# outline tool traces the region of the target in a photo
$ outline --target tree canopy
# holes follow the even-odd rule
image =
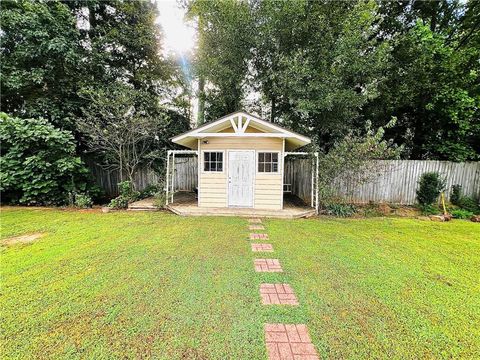
[[[397,1],[261,0],[182,0],[187,16],[197,24],[197,44],[192,57],[194,79],[198,84],[198,124],[243,108],[312,137],[317,148],[327,152],[340,140],[353,131],[363,131],[367,122],[378,129],[396,118],[395,126],[386,129],[386,136],[402,146],[404,159],[479,160],[480,150],[480,1],[441,0],[437,1],[402,0]],[[158,10],[153,1],[90,0],[14,1],[2,1],[1,22],[1,110],[15,117],[45,119],[55,127],[72,131],[77,143],[77,153],[90,148],[85,123],[98,108],[98,99],[105,94],[116,94],[120,103],[127,97],[130,105],[164,129],[157,144],[163,149],[172,146],[165,134],[185,130],[191,121],[191,80],[174,60],[162,55],[162,32],[157,22]],[[110,121],[101,117],[94,121]]]
[[[474,0],[465,2],[454,0],[428,1],[405,0],[392,2],[360,1],[347,2],[298,0],[292,1],[261,0],[253,1],[214,1],[193,0],[186,2],[190,15],[198,20],[199,42],[195,62],[198,77],[204,88],[200,118],[210,118],[244,107],[248,110],[261,111],[261,115],[311,136],[317,146],[326,151],[352,130],[363,129],[369,120],[378,128],[386,124],[394,117],[398,119],[395,126],[387,130],[387,136],[404,146],[403,157],[417,159],[445,159],[457,161],[477,160],[480,152],[480,62],[480,1]],[[256,92],[258,100],[251,101],[247,89]]]

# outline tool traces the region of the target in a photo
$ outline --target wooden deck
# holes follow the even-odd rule
[[[280,210],[266,210],[246,208],[206,208],[198,207],[198,203],[194,193],[186,192],[182,192],[175,194],[173,203],[170,204],[166,207],[171,211],[182,216],[229,216],[252,217],[284,218],[288,219],[308,217],[315,215],[315,209],[314,209],[303,204],[301,200],[293,196],[285,196],[284,201],[284,209]]]

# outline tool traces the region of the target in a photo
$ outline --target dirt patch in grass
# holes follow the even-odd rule
[[[1,245],[8,246],[12,246],[18,244],[28,244],[32,243],[36,241],[45,235],[45,233],[34,233],[32,234],[28,234],[9,238],[1,240]]]

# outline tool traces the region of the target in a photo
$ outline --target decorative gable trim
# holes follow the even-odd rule
[[[291,131],[247,113],[240,111],[225,116],[219,119],[172,138],[172,142],[177,142],[189,137],[195,138],[197,139],[207,137],[235,137],[239,136],[250,137],[269,137],[290,138],[294,138],[307,144],[311,142],[309,138]],[[267,128],[276,131],[271,133],[267,132],[261,133],[247,133],[245,132],[250,123],[250,122],[257,123]],[[208,132],[208,130],[219,125],[224,122],[228,123],[229,121],[235,133],[228,133]],[[235,117],[239,117],[237,123],[235,121]],[[244,117],[246,121],[242,121]]]

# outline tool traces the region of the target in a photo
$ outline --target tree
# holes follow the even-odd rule
[[[168,59],[163,58],[161,51],[162,36],[159,27],[156,23],[157,13],[156,4],[146,1],[90,1],[77,3],[75,7],[82,12],[87,25],[80,31],[85,44],[83,48],[88,70],[83,78],[85,79],[79,94],[83,101],[78,129],[87,148],[95,157],[107,167],[119,169],[122,177],[132,180],[136,169],[140,166],[150,163],[161,166],[166,149],[172,148],[169,137],[174,135],[172,131],[185,131],[188,127],[188,104],[185,104],[185,90],[178,95],[178,89],[186,90],[186,85],[180,69]]]
[[[89,91],[85,91],[83,95],[91,105],[84,109],[84,117],[79,123],[79,128],[83,136],[83,140],[89,150],[102,160],[104,165],[107,169],[119,171],[121,181],[128,179],[134,185],[134,175],[139,167],[153,162],[159,158],[158,150],[160,143],[160,135],[164,135],[168,124],[168,120],[159,107],[154,110],[154,100],[131,86],[118,84],[114,87],[110,86],[100,91],[96,89]]]
[[[71,194],[77,192],[84,192],[89,190],[88,171],[79,157],[75,156],[75,144],[73,136],[69,131],[57,129],[45,119],[24,119],[11,117],[4,113],[0,113],[0,139],[2,144],[0,160],[0,166],[2,170],[0,176],[0,190],[2,194],[2,202],[9,202],[29,205],[62,204],[67,203]]]
[[[152,102],[155,112],[159,102],[163,100],[164,115],[185,110],[175,94],[185,85],[179,78],[179,69],[169,60],[163,57],[161,51],[161,32],[156,20],[158,15],[156,4],[149,1],[116,0],[106,1],[95,0],[53,1],[41,2],[30,0],[2,2],[1,20],[2,24],[2,80],[1,106],[3,111],[25,117],[42,117],[59,127],[73,130],[78,138],[76,122],[82,118],[82,111],[90,105],[82,95],[86,91],[102,91],[110,85],[127,84],[137,90]]]
[[[67,5],[58,1],[39,2],[31,1],[3,1],[0,16],[2,32],[1,57],[1,110],[10,114],[27,118],[44,118],[59,127],[71,130],[75,129],[73,116],[78,115],[79,101],[76,91],[80,82],[79,77],[79,71],[82,67],[81,62],[80,34],[76,26],[76,18]]]
[[[187,4],[189,17],[197,19],[198,26],[199,44],[194,63],[195,70],[200,82],[200,99],[201,103],[205,102],[205,116],[199,115],[200,120],[204,117],[206,121],[216,118],[240,109],[244,95],[244,87],[249,69],[248,65],[251,58],[251,49],[253,45],[253,26],[251,10],[247,1],[228,0],[224,1],[216,1],[195,0]]]
[[[376,5],[372,2],[345,3],[341,2],[315,2],[303,1],[287,2],[265,1],[259,5],[257,22],[260,28],[257,49],[258,54],[257,67],[262,90],[272,104],[272,120],[279,121],[292,128],[315,138],[318,145],[326,149],[353,128],[354,121],[359,117],[362,107],[370,100],[378,96],[377,86],[382,80],[382,73],[388,60],[388,42],[377,46],[372,38]]]
[[[473,1],[463,4],[457,1],[423,2],[404,1],[401,6],[397,3],[382,2],[379,10],[385,20],[379,24],[377,38],[380,42],[389,37],[393,48],[391,61],[385,74],[386,80],[380,84],[379,92],[383,95],[371,101],[362,111],[363,117],[372,119],[377,126],[383,125],[388,117],[393,116],[398,118],[397,126],[389,130],[389,134],[399,143],[406,143],[406,156],[411,158],[440,159],[459,161],[476,160],[480,152],[480,123],[479,119],[480,67],[477,60],[480,56],[480,38],[478,28],[480,24],[478,13],[479,1]]]

